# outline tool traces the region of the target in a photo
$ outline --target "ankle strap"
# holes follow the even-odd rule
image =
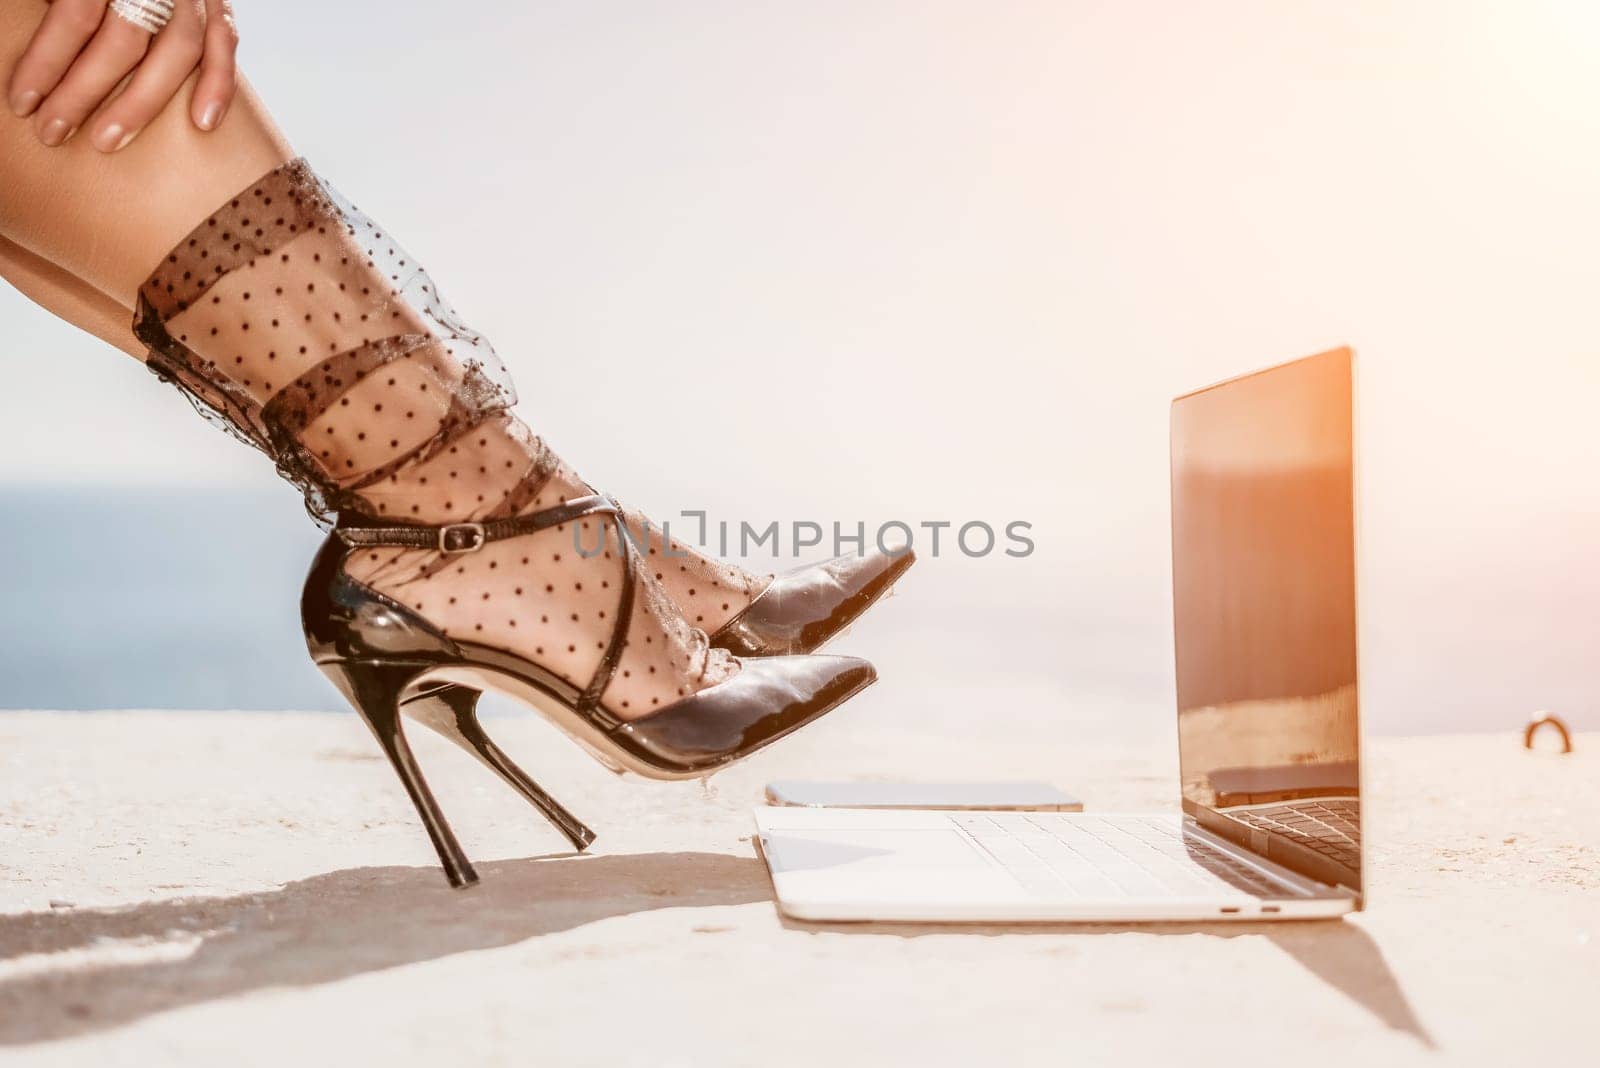
[[[432,549],[448,555],[473,552],[492,542],[540,531],[584,516],[599,513],[608,514],[616,527],[623,567],[612,635],[592,678],[577,699],[577,709],[597,719],[608,731],[622,723],[599,703],[617,670],[632,619],[638,556],[618,506],[603,494],[590,494],[532,514],[483,522],[469,522],[429,526],[402,525],[378,526],[345,525],[343,514],[334,532],[346,545]],[[362,522],[369,522],[371,517],[362,516]]]
[[[604,495],[593,493],[535,513],[484,522],[464,522],[432,526],[400,524],[378,526],[346,524],[343,514],[334,532],[346,545],[353,546],[430,549],[451,555],[476,551],[489,543],[541,531],[587,515],[599,513],[619,514],[618,506]],[[359,523],[371,524],[372,516],[360,516]]]

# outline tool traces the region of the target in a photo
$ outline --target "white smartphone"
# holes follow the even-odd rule
[[[780,781],[767,784],[766,795],[769,805],[832,808],[952,810],[1082,811],[1082,801],[1049,784],[1033,782],[951,783],[819,782],[800,781]]]

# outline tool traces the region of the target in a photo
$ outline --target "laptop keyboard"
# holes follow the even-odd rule
[[[1254,828],[1280,835],[1350,869],[1358,869],[1360,865],[1360,840],[1359,801],[1353,797],[1296,801],[1265,808],[1225,810],[1228,817]]]
[[[1176,820],[1136,816],[1105,818],[1029,813],[952,814],[949,818],[979,844],[997,863],[1032,893],[1053,897],[1135,898],[1240,894],[1262,897],[1288,897],[1295,892],[1198,837],[1183,834]]]

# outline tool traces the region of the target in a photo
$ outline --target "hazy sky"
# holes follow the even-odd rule
[[[1379,678],[1460,669],[1454,701],[1586,703],[1599,726],[1600,573],[1600,323],[1600,7],[1588,0],[1542,2],[937,2],[703,3],[355,4],[238,0],[245,66],[303,153],[427,264],[464,317],[491,337],[518,379],[526,418],[595,481],[660,512],[689,506],[749,519],[1031,519],[1040,552],[1026,563],[986,562],[980,581],[1043,610],[1088,586],[1125,591],[1120,603],[1159,637],[1167,624],[1167,402],[1172,394],[1264,364],[1349,342],[1362,362],[1366,616],[1383,649]],[[69,332],[7,291],[0,480],[265,482],[267,466],[199,422],[137,365]]]

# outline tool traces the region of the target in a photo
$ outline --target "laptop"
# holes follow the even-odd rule
[[[1337,349],[1177,397],[1171,408],[1171,495],[1180,811],[1172,814],[834,809],[763,807],[754,814],[781,911],[802,920],[976,922],[1261,920],[1337,916],[1363,906],[1357,653],[1354,360],[1350,349]]]

